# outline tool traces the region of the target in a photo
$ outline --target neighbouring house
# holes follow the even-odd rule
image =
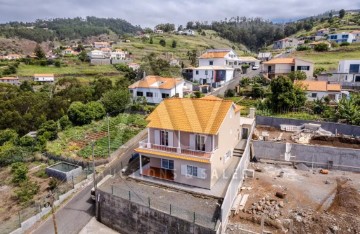
[[[148,103],[158,104],[165,99],[171,97],[175,96],[179,97],[183,97],[184,85],[184,79],[180,78],[171,78],[156,76],[146,76],[146,77],[134,83],[128,87],[132,97],[135,99],[141,97],[145,97]]]
[[[315,41],[324,40],[328,38],[325,36],[319,36],[313,35],[315,36],[306,36],[300,37],[298,38],[299,42],[299,46],[300,45],[305,43],[305,41]]]
[[[70,48],[68,48],[63,51],[62,52],[63,55],[75,55],[79,54],[79,53]]]
[[[321,37],[328,35],[330,32],[331,31],[327,28],[323,28],[318,30],[317,29],[316,36],[323,36]]]
[[[356,31],[352,31],[351,34],[353,34],[355,38],[354,40],[353,38],[353,42],[360,42],[360,30],[354,30]]]
[[[111,59],[120,60],[126,60],[128,53],[128,51],[124,51],[120,49],[115,49],[110,55]]]
[[[129,62],[128,67],[135,71],[137,71],[140,67],[140,65],[136,63],[130,63]]]
[[[155,28],[154,33],[159,34],[163,34],[164,33],[163,30],[156,29]]]
[[[34,74],[34,81],[39,82],[53,82],[55,81],[54,74]]]
[[[235,104],[230,100],[225,100],[212,96],[207,96],[204,98],[174,98],[166,99],[158,105],[154,111],[148,116],[147,121],[149,122],[147,126],[148,136],[146,140],[139,142],[139,147],[134,150],[140,154],[140,175],[173,182],[182,185],[198,187],[210,190],[223,175],[228,167],[230,166],[241,143],[246,141],[254,124],[254,118],[245,118],[240,116],[240,107]],[[142,164],[143,158],[147,158],[149,162],[145,165]]]
[[[0,83],[2,83],[14,85],[20,85],[20,82],[18,77],[4,77],[0,78]]]
[[[94,48],[97,49],[106,48],[110,48],[111,46],[109,42],[94,42],[93,45]]]
[[[195,32],[193,30],[189,29],[184,29],[186,30],[182,31],[182,35],[194,36],[195,34]]]
[[[330,43],[327,41],[317,41],[315,42],[309,43],[309,47],[313,49],[314,49],[316,45],[321,44],[326,44],[328,48],[331,48],[331,43]]]
[[[104,53],[100,50],[93,50],[89,52],[88,55],[90,59],[104,59],[105,57]]]
[[[100,50],[106,58],[109,58],[111,55],[111,49],[109,48],[101,48]]]
[[[274,42],[273,47],[273,49],[279,49],[294,48],[298,46],[299,40],[295,38],[285,38]]]
[[[268,61],[272,59],[272,54],[269,52],[260,52],[257,57],[259,60],[265,62],[263,61]]]
[[[274,59],[264,62],[263,65],[262,71],[264,75],[271,79],[276,77],[279,75],[286,75],[294,71],[304,71],[308,79],[313,77],[314,64],[312,62],[296,58],[274,58]]]
[[[338,73],[340,77],[340,79],[338,80],[345,82],[351,82],[360,84],[360,59],[358,60],[343,60],[339,61],[338,69]]]
[[[16,60],[22,58],[22,56],[18,54],[9,54],[3,57],[3,58],[7,60]]]
[[[185,68],[184,71],[186,71],[190,73],[190,74],[184,76],[188,79],[193,82],[199,83],[200,85],[209,84],[213,87],[218,87],[231,80],[234,78],[234,69],[230,67],[224,66],[198,66],[200,67],[192,68]]]
[[[259,66],[260,64],[260,60],[257,59],[253,57],[248,56],[244,57],[246,56],[242,56],[238,57],[239,59],[240,65],[249,65],[251,69],[254,66]]]
[[[352,43],[356,40],[354,35],[352,33],[342,32],[344,33],[330,34],[328,36],[328,40],[331,42],[339,43],[349,42],[347,43]]]
[[[199,57],[199,66],[225,66],[235,68],[241,68],[240,60],[235,52],[231,49],[209,49]]]
[[[348,96],[350,94],[346,91],[342,92],[340,83],[329,83],[326,81],[304,80],[298,80],[294,83],[300,85],[306,90],[307,94],[307,99],[312,101],[315,100],[327,97],[331,100],[337,102],[344,96]]]

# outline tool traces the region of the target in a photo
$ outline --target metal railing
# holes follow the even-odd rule
[[[144,148],[159,151],[169,152],[174,153],[181,154],[194,157],[206,158],[210,159],[213,153],[213,152],[202,151],[198,150],[190,149],[190,147],[188,146],[176,147],[161,145],[154,144],[150,143],[146,140],[139,142],[139,148]]]

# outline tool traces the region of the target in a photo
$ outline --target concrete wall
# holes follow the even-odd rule
[[[96,65],[109,65],[111,64],[111,60],[109,59],[91,59],[90,63]]]
[[[131,233],[168,233],[199,234],[197,233],[206,234],[215,234],[217,231],[203,227],[191,222],[187,221],[181,219],[159,211],[151,209],[151,208],[134,203],[125,199],[113,196],[100,190],[97,191],[100,196],[99,202],[97,202],[98,220],[109,227],[123,234]]]
[[[291,150],[290,152],[291,156],[296,156],[290,158],[290,162],[303,162],[309,166],[320,167],[324,168],[328,168],[329,164],[329,161],[333,161],[333,167],[328,169],[334,169],[350,171],[360,172],[360,150],[353,149],[332,147],[324,146],[313,145],[291,144]],[[284,155],[285,151],[286,143],[279,143],[267,141],[253,141],[254,150],[254,154],[257,159],[268,159],[280,161],[285,161]]]
[[[349,125],[345,124],[337,123],[325,122],[313,121],[303,120],[293,119],[279,118],[263,116],[256,116],[256,121],[257,125],[266,125],[276,127],[276,128],[280,128],[280,124],[297,125],[301,125],[305,123],[312,123],[321,124],[321,127],[326,130],[331,132],[335,135],[336,130],[338,134],[360,136],[360,126]]]
[[[77,165],[71,165],[74,166],[78,166],[72,170],[67,172],[63,171],[53,168],[54,164],[53,166],[47,167],[45,171],[46,171],[46,173],[49,177],[53,177],[58,179],[62,181],[70,181],[75,178],[82,174],[82,167]],[[59,162],[61,163],[57,163],[57,164],[61,164],[64,162]]]

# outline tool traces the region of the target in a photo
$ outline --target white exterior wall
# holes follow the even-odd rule
[[[225,66],[226,64],[226,59],[224,58],[199,58],[199,67],[204,66]],[[213,65],[210,65],[210,61],[213,61]]]
[[[319,99],[324,98],[330,94],[336,95],[335,96],[335,97],[334,101],[337,102],[341,99],[342,95],[340,92],[329,92],[313,91],[307,91],[307,99],[311,101],[313,101]],[[313,97],[312,94],[313,94],[316,93],[316,97]]]
[[[43,82],[54,82],[54,77],[43,77],[37,76],[39,77],[34,77],[34,81]]]
[[[346,73],[344,74],[340,74],[340,75],[342,79],[340,80],[347,82],[356,82],[356,80],[355,78],[360,76],[360,71],[357,72],[359,73],[355,73],[349,74],[350,64],[359,64],[360,66],[360,60],[341,60],[339,63],[338,69],[338,73]]]
[[[194,68],[193,73],[193,82],[197,82],[201,84],[203,84],[203,79],[206,79],[206,83],[210,84],[215,82],[213,78],[214,76],[215,70],[208,69],[206,70],[201,69],[195,70]],[[234,71],[235,70],[230,69],[226,69],[226,80],[219,83],[222,84],[229,81],[233,79]],[[196,71],[198,71],[198,74],[196,74]],[[207,70],[207,74],[206,76],[206,72]]]
[[[332,34],[328,35],[328,40],[332,42],[340,43],[345,42],[352,43],[355,39],[356,41],[355,35],[350,33],[341,33],[337,34]],[[348,35],[348,38],[347,39],[343,39],[342,36],[344,35]],[[335,36],[335,35],[337,36],[336,39],[331,39],[331,36]]]

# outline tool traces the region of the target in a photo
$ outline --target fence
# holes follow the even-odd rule
[[[244,152],[240,161],[232,177],[229,185],[226,192],[221,209],[221,227],[222,233],[225,233],[229,215],[234,201],[242,184],[244,176],[244,171],[247,167],[249,163],[250,159],[250,144],[255,127],[255,123],[254,123],[249,134]]]
[[[0,234],[5,234],[10,233],[20,228],[24,231],[32,225],[38,220],[45,215],[50,211],[49,204],[51,198],[44,196],[37,199],[38,200],[33,202],[28,206],[20,210],[16,213],[9,216],[0,221]],[[64,200],[67,196],[64,195],[76,187],[76,185],[87,178],[88,172],[86,169],[80,175],[75,178],[72,178],[69,182],[64,181],[60,181],[57,187],[54,191],[54,197],[56,201],[55,203],[61,203],[60,201]]]
[[[324,122],[323,122],[307,120],[291,119],[285,118],[281,118],[265,116],[261,116],[257,115],[256,117],[256,121],[258,125],[263,125],[272,126],[278,128],[280,128],[280,124],[293,125],[301,125],[305,123],[311,123],[320,124],[322,128],[333,133],[333,134],[337,133],[340,134],[349,135],[360,136],[360,126],[357,126],[338,123]]]
[[[170,202],[161,201],[160,199],[156,199],[148,197],[148,196],[135,193],[129,190],[126,190],[115,186],[111,186],[111,194],[117,197],[119,197],[149,208],[155,210],[159,211],[192,223],[214,230],[218,219],[216,215],[206,214],[202,214],[198,212],[179,207],[174,205]]]

